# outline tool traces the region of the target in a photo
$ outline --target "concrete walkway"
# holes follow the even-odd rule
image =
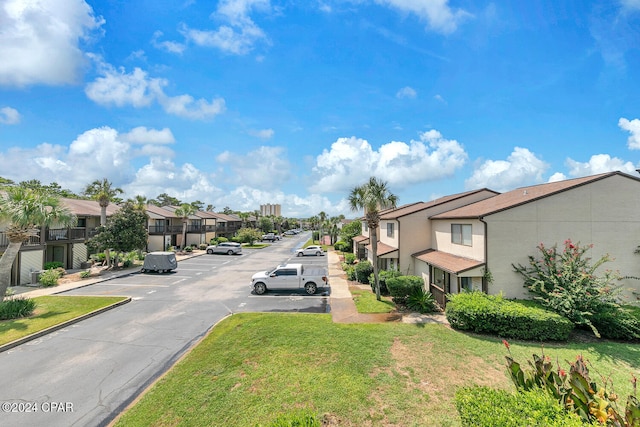
[[[329,280],[331,288],[330,309],[333,321],[337,323],[372,323],[395,322],[412,323],[416,324],[421,323],[436,323],[448,325],[448,322],[444,314],[430,314],[426,315],[418,313],[403,313],[370,314],[358,313],[351,293],[349,290],[349,283],[346,278],[346,274],[342,269],[340,260],[338,254],[332,250],[327,253],[328,258],[329,276]]]

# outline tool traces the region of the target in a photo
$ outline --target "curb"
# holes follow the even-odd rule
[[[127,297],[123,300],[115,303],[82,315],[77,317],[34,333],[5,344],[0,345],[0,353],[9,350],[27,342],[34,340],[43,336],[84,320],[130,302],[132,297]]]

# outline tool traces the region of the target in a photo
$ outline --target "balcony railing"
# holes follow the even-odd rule
[[[40,238],[39,236],[32,236],[25,242],[23,242],[23,246],[37,246],[41,245]],[[9,240],[5,232],[0,232],[0,248],[6,248],[9,244]]]

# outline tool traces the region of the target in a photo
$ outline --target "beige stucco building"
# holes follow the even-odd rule
[[[588,254],[594,261],[609,253],[614,260],[602,267],[618,271],[624,277],[640,277],[640,254],[634,253],[640,244],[640,178],[620,172],[612,172],[592,176],[526,187],[499,194],[486,189],[443,198],[421,205],[415,204],[382,213],[379,234],[381,259],[378,265],[382,268],[398,268],[402,273],[422,276],[428,289],[442,301],[445,294],[475,289],[512,298],[529,298],[521,276],[514,271],[513,264],[527,265],[529,256],[537,256],[537,245],[563,247],[567,239],[582,245],[594,244]],[[640,296],[640,280],[626,278],[619,282],[627,298],[636,299]],[[368,234],[363,233],[356,241],[367,243]]]

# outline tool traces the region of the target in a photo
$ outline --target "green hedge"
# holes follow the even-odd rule
[[[548,340],[563,341],[567,340],[574,324],[564,317],[543,308],[535,301],[522,300],[516,301],[504,299],[500,296],[490,295],[476,291],[449,295],[445,311],[446,316],[451,326],[456,329],[497,335],[502,337],[529,340],[550,341]]]
[[[581,427],[587,425],[577,415],[567,413],[557,401],[547,393],[541,390],[536,390],[525,392],[513,393],[503,390],[496,390],[486,387],[464,387],[456,391],[455,400],[456,407],[461,420],[461,425],[467,427],[485,427],[489,426],[512,427]]]
[[[390,277],[386,277],[386,285],[393,300],[397,304],[406,304],[407,299],[410,295],[414,294],[424,287],[424,282],[422,278],[418,276],[406,275],[408,276],[392,276]]]
[[[595,313],[592,317],[592,321],[603,338],[618,340],[633,341],[640,341],[640,308],[629,306],[623,306],[616,310],[610,310],[599,313]]]

